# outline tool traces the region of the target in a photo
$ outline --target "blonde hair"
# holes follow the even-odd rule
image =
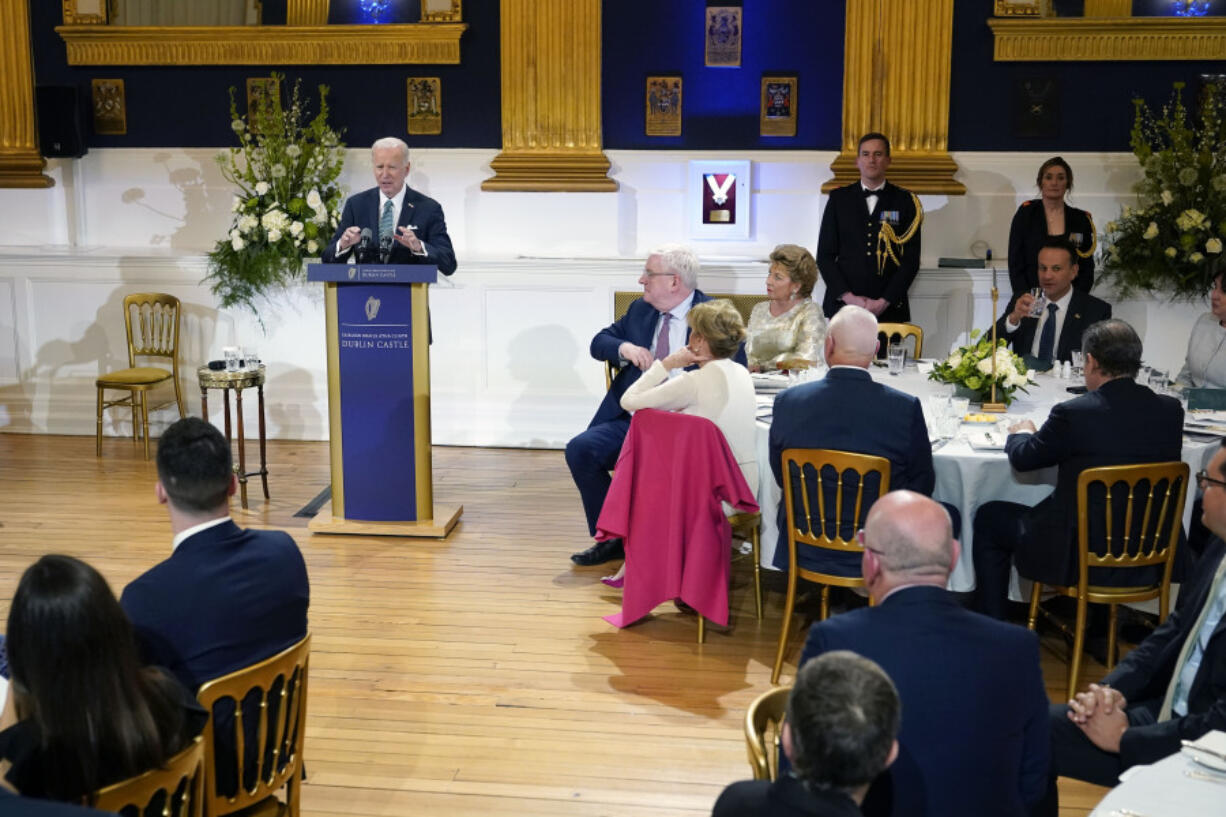
[[[727,300],[713,300],[694,305],[687,313],[687,322],[694,333],[700,335],[707,343],[714,358],[730,358],[735,354],[746,335],[743,319],[739,311]]]
[[[795,244],[780,244],[772,251],[769,257],[772,265],[777,264],[782,266],[792,281],[800,285],[798,294],[802,298],[809,298],[817,281],[818,272],[815,260],[811,253],[805,248]]]

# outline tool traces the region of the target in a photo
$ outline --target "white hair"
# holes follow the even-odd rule
[[[842,307],[831,319],[827,328],[827,334],[835,339],[836,348],[861,356],[871,357],[876,353],[878,324],[876,316],[871,312],[861,307],[849,304]]]
[[[371,147],[372,155],[375,150],[392,148],[400,151],[404,165],[409,165],[409,146],[401,139],[394,137],[384,137],[375,141]]]
[[[678,276],[682,284],[691,291],[697,289],[697,278],[700,267],[700,263],[695,253],[687,246],[674,243],[661,245],[650,252],[648,256],[659,256],[668,271]]]

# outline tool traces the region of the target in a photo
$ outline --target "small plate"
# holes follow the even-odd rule
[[[968,413],[962,418],[962,422],[968,424],[975,424],[979,425],[994,424],[1000,419],[1000,415],[985,413]]]

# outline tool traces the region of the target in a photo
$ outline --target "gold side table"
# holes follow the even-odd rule
[[[208,422],[207,392],[210,388],[223,390],[224,412],[224,427],[227,444],[231,443],[230,390],[234,390],[237,414],[238,462],[233,468],[239,480],[241,508],[248,509],[247,482],[249,476],[259,475],[262,481],[263,493],[266,501],[270,499],[267,477],[266,456],[266,432],[264,398],[265,368],[262,363],[256,371],[244,370],[237,371],[213,370],[206,365],[198,367],[197,372],[201,393],[202,416]],[[244,425],[242,402],[243,389],[255,387],[258,393],[258,431],[260,462],[259,470],[246,471]]]

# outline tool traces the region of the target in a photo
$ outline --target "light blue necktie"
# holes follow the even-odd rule
[[[1041,332],[1037,358],[1047,361],[1052,361],[1055,342],[1055,329],[1056,313],[1059,308],[1057,303],[1050,303],[1047,308],[1048,312],[1047,319]]]
[[[381,244],[385,238],[393,236],[393,215],[394,203],[390,199],[385,202],[379,221],[379,237]]]

